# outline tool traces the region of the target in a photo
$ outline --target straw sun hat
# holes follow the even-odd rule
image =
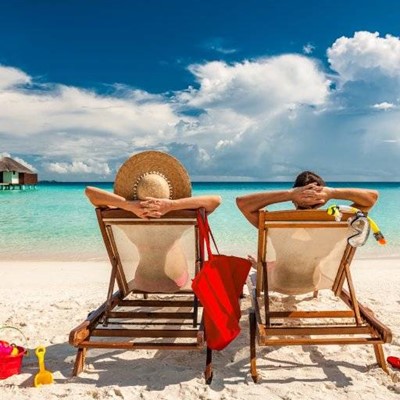
[[[191,196],[191,185],[189,176],[186,170],[180,162],[175,158],[165,153],[158,151],[147,151],[134,155],[124,162],[117,173],[114,185],[114,192],[128,200],[143,200],[147,197],[177,199]]]

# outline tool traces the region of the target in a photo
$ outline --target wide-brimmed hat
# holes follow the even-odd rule
[[[141,153],[134,155],[124,162],[117,173],[114,185],[114,192],[128,200],[143,200],[148,197],[178,199],[191,196],[191,185],[189,176],[186,170],[178,160],[170,155],[159,151],[146,151]]]

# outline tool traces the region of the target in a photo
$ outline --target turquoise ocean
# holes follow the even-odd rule
[[[106,260],[107,256],[101,238],[93,206],[89,203],[84,194],[85,187],[89,185],[112,191],[112,183],[41,183],[36,189],[26,190],[0,191],[0,260],[25,260],[96,261]],[[210,217],[210,223],[221,252],[243,256],[256,254],[257,232],[245,219],[236,207],[235,200],[237,196],[260,191],[286,189],[290,187],[290,183],[193,183],[193,195],[219,194],[224,202]],[[379,191],[380,197],[370,215],[379,225],[388,242],[386,246],[378,245],[371,234],[366,245],[357,251],[357,258],[389,258],[400,257],[400,183],[377,183],[329,183],[333,187],[368,187]],[[290,203],[281,203],[268,208],[273,210],[294,208]],[[344,201],[336,204],[350,204]]]

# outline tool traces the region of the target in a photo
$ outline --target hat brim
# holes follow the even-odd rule
[[[191,185],[190,178],[186,170],[183,166],[177,159],[170,155],[159,151],[146,151],[132,156],[121,166],[117,173],[114,184],[114,192],[128,200],[135,200],[134,189],[135,184],[145,173],[158,172],[165,176],[168,180],[172,189],[170,198],[175,199],[183,198],[191,196]]]

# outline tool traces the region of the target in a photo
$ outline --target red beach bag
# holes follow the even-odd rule
[[[206,245],[208,256],[208,260],[204,262],[202,270],[197,274],[192,283],[192,288],[194,292],[199,299],[204,309],[204,323],[206,335],[207,345],[211,350],[221,350],[237,337],[240,332],[240,327],[239,322],[241,315],[239,300],[245,282],[251,266],[251,261],[239,257],[216,254],[212,254],[210,244],[210,235],[214,241],[206,216],[198,214],[198,223],[201,239],[201,253],[204,254],[204,242]]]

